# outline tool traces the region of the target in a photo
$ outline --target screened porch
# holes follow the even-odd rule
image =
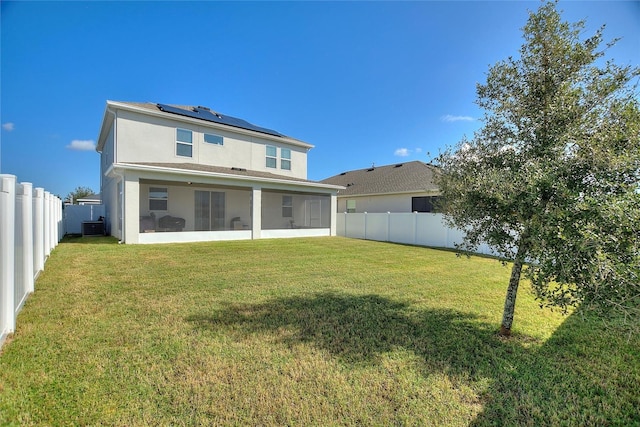
[[[230,240],[250,239],[264,237],[286,237],[330,235],[331,219],[331,195],[327,194],[244,187],[213,185],[201,185],[190,183],[166,183],[141,180],[139,188],[139,239],[141,243],[150,243],[171,241]],[[254,212],[260,212],[258,222],[254,218]],[[259,204],[254,205],[253,197],[259,197]]]

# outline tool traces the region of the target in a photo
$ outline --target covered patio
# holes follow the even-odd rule
[[[341,187],[298,179],[291,179],[267,173],[196,165],[120,164],[114,166],[108,173],[118,178],[116,192],[118,199],[111,205],[117,207],[106,214],[106,221],[112,235],[117,235],[122,243],[160,243],[321,236],[336,235],[336,220],[337,192]]]

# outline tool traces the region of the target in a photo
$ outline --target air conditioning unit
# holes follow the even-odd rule
[[[86,222],[82,222],[82,236],[97,236],[104,235],[104,221],[88,221]]]

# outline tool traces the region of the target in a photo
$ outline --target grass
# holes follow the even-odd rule
[[[640,425],[640,337],[626,335],[614,324],[541,310],[523,285],[518,299],[512,339],[504,340],[497,335],[509,269],[488,258],[458,258],[451,252],[392,244],[337,238],[321,238],[162,245],[119,245],[107,238],[67,238],[55,249],[19,317],[17,330],[0,354],[0,425],[333,425]]]

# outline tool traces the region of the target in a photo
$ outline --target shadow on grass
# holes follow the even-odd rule
[[[627,425],[640,423],[637,407],[639,386],[629,386],[624,382],[632,379],[626,374],[616,377],[609,369],[624,369],[624,362],[608,354],[609,343],[596,339],[603,331],[592,331],[594,326],[571,318],[544,344],[526,347],[525,342],[533,340],[523,336],[504,341],[496,335],[496,325],[483,322],[472,315],[451,310],[421,309],[377,295],[353,295],[333,293],[324,293],[310,296],[281,298],[260,304],[233,305],[224,310],[192,316],[186,319],[202,330],[226,330],[246,336],[274,332],[284,344],[308,343],[328,352],[346,364],[378,364],[382,354],[399,349],[412,352],[420,359],[422,374],[445,373],[456,384],[474,387],[480,395],[483,410],[471,425],[610,425],[614,424]],[[630,370],[631,377],[638,374],[637,360]],[[606,371],[610,381],[602,381]],[[277,334],[285,329],[288,334]]]
[[[61,243],[84,244],[99,244],[103,245],[106,244],[118,244],[118,239],[114,237],[108,236],[93,236],[71,235],[65,235],[61,242]]]

